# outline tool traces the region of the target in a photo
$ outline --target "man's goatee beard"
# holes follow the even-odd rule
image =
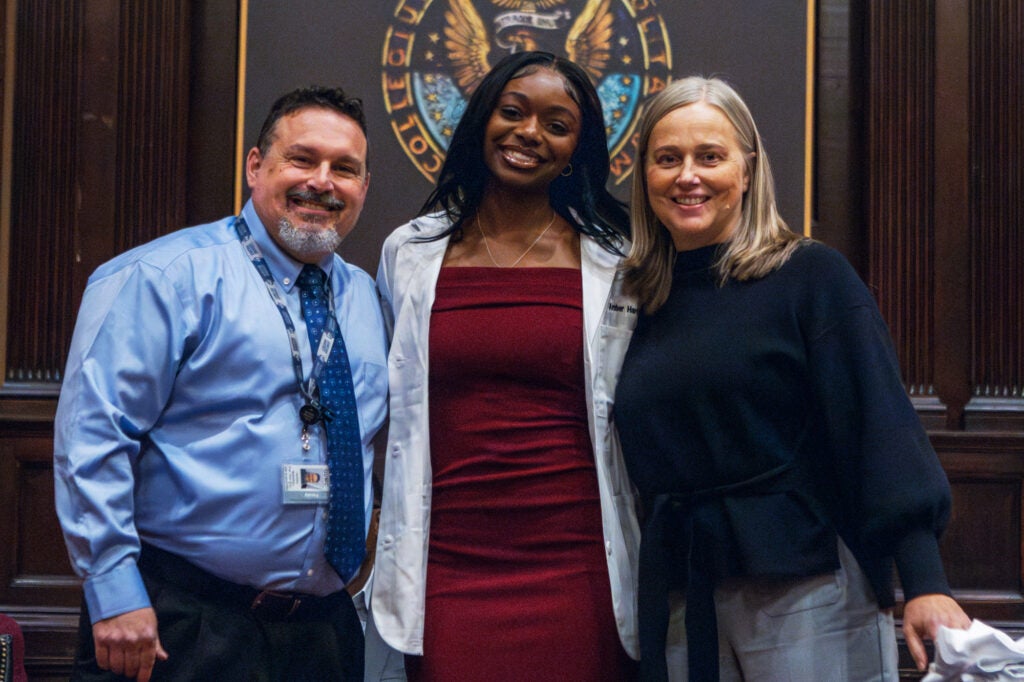
[[[279,239],[295,254],[302,257],[322,257],[335,251],[341,243],[342,239],[335,230],[329,227],[314,226],[310,227],[298,228],[286,218],[282,217],[279,222]]]

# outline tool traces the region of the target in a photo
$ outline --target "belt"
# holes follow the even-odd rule
[[[342,608],[353,608],[351,598],[344,589],[326,596],[317,596],[308,594],[259,589],[234,583],[218,577],[192,564],[181,557],[143,542],[138,564],[139,570],[145,576],[164,582],[201,598],[247,611],[256,619],[267,622],[327,621],[333,619]]]
[[[721,576],[716,575],[714,546],[718,534],[726,531],[706,524],[696,518],[703,506],[730,495],[757,495],[787,490],[793,488],[797,473],[790,462],[743,481],[685,493],[660,494],[644,499],[646,516],[639,550],[638,631],[641,654],[640,679],[646,682],[663,682],[669,679],[665,652],[670,615],[668,600],[670,590],[681,587],[685,589],[686,608],[685,619],[689,682],[715,682],[719,679],[717,622],[714,600],[715,581]]]

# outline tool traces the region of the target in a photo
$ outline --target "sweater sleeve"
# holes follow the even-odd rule
[[[825,454],[819,462],[833,508],[839,530],[847,541],[866,555],[879,560],[894,558],[906,599],[929,593],[950,594],[939,554],[938,539],[950,516],[951,496],[947,478],[903,386],[896,355],[887,327],[868,291],[850,269],[853,281],[841,284],[839,300],[828,301],[829,321],[810,340],[811,377],[817,412],[813,417]]]

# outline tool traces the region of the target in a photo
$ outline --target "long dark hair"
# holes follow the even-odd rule
[[[484,77],[472,95],[453,135],[435,187],[420,210],[420,215],[443,210],[452,224],[443,233],[430,237],[437,240],[451,235],[454,240],[461,240],[463,222],[479,208],[489,171],[484,162],[482,148],[486,126],[503,90],[509,81],[545,68],[555,71],[565,79],[567,93],[581,110],[582,121],[579,139],[570,161],[573,172],[554,178],[549,187],[549,203],[576,231],[594,238],[607,250],[618,253],[623,236],[629,236],[629,220],[624,205],[609,193],[606,187],[609,171],[607,140],[600,99],[587,74],[575,63],[547,52],[529,51],[510,54],[497,63]]]

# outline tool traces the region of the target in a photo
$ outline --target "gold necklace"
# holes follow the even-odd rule
[[[496,261],[490,248],[488,239],[486,234],[479,219],[479,212],[475,216],[475,221],[483,239],[486,251],[493,265],[500,268],[513,268],[520,263],[523,259],[534,247],[552,226],[557,216],[556,212],[552,209],[552,218],[546,226],[530,244],[522,254],[509,265],[503,266]]]

